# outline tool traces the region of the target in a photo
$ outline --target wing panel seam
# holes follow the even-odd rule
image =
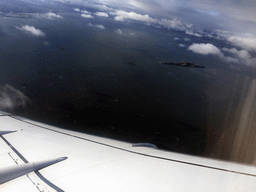
[[[64,192],[64,191],[52,183],[48,180],[38,171],[34,171],[35,174],[44,182],[49,186],[55,190],[59,192]],[[25,162],[23,163],[29,163],[27,159],[20,153],[1,135],[0,134],[0,138],[4,139],[3,140],[14,152],[15,153]]]

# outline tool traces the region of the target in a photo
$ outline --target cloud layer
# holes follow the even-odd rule
[[[256,28],[253,24],[254,19],[256,21],[255,11],[252,11],[251,5],[256,3],[248,2],[239,3],[238,0],[229,0],[222,2],[211,0],[194,0],[193,5],[185,0],[178,1],[172,0],[168,1],[156,0],[129,0],[125,2],[121,2],[116,0],[110,0],[106,1],[98,0],[93,1],[89,0],[85,4],[80,2],[80,0],[71,0],[81,6],[79,8],[75,8],[74,11],[80,13],[82,18],[91,19],[98,17],[105,17],[120,22],[128,21],[130,22],[135,21],[150,25],[154,27],[183,31],[185,35],[183,38],[179,37],[181,41],[187,41],[186,45],[182,43],[177,44],[180,47],[188,47],[189,50],[195,53],[205,55],[216,55],[223,59],[225,62],[241,63],[245,63],[252,66],[255,62],[256,40]],[[44,32],[32,26],[24,25],[23,27],[15,27],[20,30],[25,31],[36,36],[45,36]],[[209,38],[225,41],[225,43],[228,43],[227,47],[234,46],[230,48],[219,48],[210,43]],[[49,19],[62,18],[60,15],[50,12],[46,14],[42,14],[44,17]],[[100,29],[106,29],[103,25],[90,23],[89,26]],[[200,39],[209,40],[209,43],[194,43],[195,38]],[[250,26],[250,31],[243,33],[240,32],[248,30],[245,26]],[[120,34],[124,33],[119,29],[114,32]],[[249,12],[243,16],[238,13],[245,13],[246,9]],[[249,19],[248,15],[254,13],[254,17]],[[250,21],[253,23],[240,22],[245,20]],[[240,12],[232,12],[231,10],[239,11],[240,7],[241,8]],[[188,46],[189,42],[193,43],[192,45]],[[178,37],[173,40],[179,41]],[[84,8],[92,11],[91,13]],[[245,34],[250,32],[253,34]],[[246,7],[247,4],[251,6]]]
[[[202,43],[198,44],[199,43],[194,43],[188,47],[188,51],[189,50],[195,53],[205,55],[209,55],[209,54],[218,56],[223,60],[226,62],[231,63],[239,63],[249,65],[251,66],[256,64],[256,58],[253,58],[250,53],[246,50],[240,49],[242,50],[239,50],[235,48],[225,48],[220,49],[212,44],[208,43],[206,44]]]
[[[224,52],[232,54],[232,56],[236,58],[237,62],[242,63],[249,65],[256,65],[256,58],[253,58],[250,53],[246,50],[238,50],[235,48],[227,49],[229,48],[222,48],[222,52],[223,50]]]
[[[227,42],[228,41],[235,45],[250,51],[256,51],[256,37],[241,37],[235,36],[231,36],[227,38]]]

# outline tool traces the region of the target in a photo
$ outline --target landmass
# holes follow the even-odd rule
[[[160,62],[163,64],[173,65],[185,67],[202,68],[207,68],[204,66],[196,65],[196,64],[189,62],[183,61],[185,62]]]
[[[15,18],[23,18],[27,19],[31,17],[31,16],[24,13],[12,14],[14,13],[4,13],[0,12],[0,17],[4,17]]]

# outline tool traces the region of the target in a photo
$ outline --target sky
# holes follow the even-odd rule
[[[229,47],[218,47],[210,43],[191,44],[191,46],[186,47],[181,42],[180,46],[185,48],[197,54],[210,55],[216,55],[224,61],[228,63],[245,64],[250,66],[254,66],[256,62],[255,54],[256,50],[256,16],[255,11],[256,5],[256,1],[220,0],[217,1],[213,0],[178,0],[130,0],[126,1],[108,0],[89,1],[81,0],[57,0],[61,2],[81,5],[85,7],[98,9],[99,11],[92,13],[85,10],[80,10],[79,7],[74,10],[81,13],[81,17],[88,19],[93,19],[96,17],[110,17],[119,22],[124,22],[128,21],[133,22],[140,22],[160,28],[184,31],[186,35],[201,38],[208,38],[222,40],[229,44]],[[104,25],[95,25],[94,27],[105,29]],[[53,17],[53,16],[48,13],[48,17]],[[206,51],[202,51],[200,51],[206,47]],[[119,33],[123,32],[119,28]]]
[[[92,15],[83,12],[83,16],[93,18],[94,16],[105,17],[114,16],[114,19],[118,21],[123,21],[127,19],[140,21],[162,26],[162,27],[178,29],[186,31],[187,34],[194,35],[199,37],[203,35],[208,36],[215,35],[219,38],[223,38],[233,44],[247,50],[256,50],[256,16],[255,11],[256,3],[255,1],[221,0],[216,1],[214,0],[160,0],[130,0],[126,1],[108,0],[97,0],[93,1],[89,0],[42,0],[51,2],[56,1],[67,3],[71,3],[95,8],[100,10]],[[48,15],[48,17],[54,17],[54,15]],[[32,2],[31,0],[23,0]],[[209,29],[212,31],[204,31]],[[39,4],[41,0],[38,0]]]
[[[186,35],[201,38],[207,38],[221,40],[230,45],[229,47],[218,47],[210,43],[204,43],[192,44],[188,47],[185,47],[181,42],[180,46],[185,48],[197,54],[210,55],[216,55],[228,63],[247,64],[245,65],[254,66],[256,62],[255,54],[256,50],[256,15],[255,11],[256,5],[256,1],[220,0],[178,0],[130,0],[126,1],[106,0],[91,1],[73,0],[58,0],[64,2],[68,2],[80,4],[85,6],[97,8],[101,12],[81,14],[81,16],[89,18],[97,17],[111,17],[118,22],[133,21],[137,21],[160,28],[184,31]]]

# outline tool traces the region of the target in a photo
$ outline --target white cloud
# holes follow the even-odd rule
[[[97,12],[93,14],[97,15],[95,16],[104,17],[109,17],[108,13],[102,12]]]
[[[214,30],[216,31],[212,32],[213,33],[209,35],[215,37],[216,35],[216,39],[219,39],[224,40],[231,36],[233,34],[229,31],[225,30]]]
[[[104,3],[105,4],[101,4],[103,3],[102,1],[106,1],[104,0],[85,0],[87,1],[81,0],[65,0],[73,3],[74,3],[74,4],[83,6],[89,8],[91,8],[103,11],[110,11],[113,9],[107,6],[107,2],[105,2]],[[112,1],[117,1],[115,0],[111,0],[108,3],[112,6],[116,3]],[[73,9],[78,12],[82,11],[78,8]],[[122,1],[121,3],[123,4]]]
[[[87,7],[95,8],[103,11],[111,11],[112,9],[113,8],[109,8],[107,5],[103,4],[98,4],[92,3],[87,1],[86,4]]]
[[[109,14],[114,15],[114,19],[117,21],[134,20],[144,22],[148,24],[155,24],[158,29],[161,26],[168,29],[172,29],[185,30],[192,27],[194,25],[190,24],[184,24],[181,20],[175,19],[170,20],[168,19],[163,19],[159,20],[155,18],[151,17],[147,14],[144,15],[133,12],[128,12],[121,10],[117,10],[119,11],[112,12]],[[194,35],[200,36],[199,35],[199,34],[194,33]]]
[[[102,5],[96,5],[93,7],[100,9],[101,10],[105,10],[106,11],[113,10],[106,5],[100,4]]]
[[[48,19],[60,18],[64,18],[63,17],[57,14],[50,12],[45,14],[42,16]]]
[[[85,10],[81,10],[78,8],[73,9],[77,12],[80,12],[86,14],[91,14],[89,11]]]
[[[218,48],[212,44],[208,43],[206,44],[202,43],[198,44],[197,43],[193,43],[193,44],[189,46],[188,50],[191,50],[192,52],[204,55],[212,54],[215,55],[222,55],[222,54],[219,48]]]
[[[119,29],[115,31],[117,32],[117,33],[121,35],[122,35],[122,31],[123,30]]]
[[[87,14],[91,14],[91,13],[85,10],[81,10],[82,13]]]
[[[23,93],[11,86],[7,84],[5,85],[0,87],[0,110],[7,109],[13,109],[17,107],[25,107],[26,105],[29,101],[28,97],[23,94]]]
[[[174,29],[185,30],[186,27],[185,26],[180,20],[175,19],[171,20],[167,19],[160,19],[162,20],[158,22],[160,25],[166,28],[171,29],[171,28]]]
[[[244,34],[240,35],[236,33],[231,33],[230,31],[220,30],[216,30],[210,34],[206,35],[209,37],[214,38],[220,40],[225,40],[234,45],[241,48],[246,50],[249,51],[256,51],[256,38],[254,35],[250,34]]]
[[[193,26],[193,24],[186,24],[187,29],[188,28],[192,28]]]
[[[203,37],[203,35],[198,33],[196,33],[190,30],[186,31],[185,30],[185,34],[194,36],[199,37]]]
[[[103,25],[99,24],[100,25],[96,25],[94,26],[100,29],[105,29],[105,27]]]
[[[91,15],[87,14],[81,14],[81,17],[88,18],[95,18]]]
[[[15,27],[18,29],[22,31],[25,31],[31,33],[32,35],[39,36],[45,36],[45,33],[40,30],[35,28],[34,26],[25,25],[21,27]]]
[[[129,1],[125,1],[129,4],[129,7],[133,6],[135,9],[139,9],[143,10],[147,12],[151,11],[160,10],[162,9],[161,4],[160,6],[159,1],[157,2],[154,0],[127,0]],[[168,4],[171,4],[169,3],[173,0],[168,0]]]
[[[185,39],[184,37],[184,41],[190,41],[190,39],[186,37]]]
[[[221,55],[220,56],[225,62],[232,63],[239,63],[239,59],[227,56]]]
[[[252,58],[252,57],[248,51],[244,50],[238,50],[235,48],[230,49],[226,48],[222,48],[223,51],[226,52],[233,54],[234,57],[237,57],[232,59],[235,59],[241,63],[243,63],[249,65],[256,65],[256,58]]]
[[[184,44],[179,44],[179,46],[183,48],[187,46]]]
[[[185,0],[181,1],[173,0],[129,0],[125,1],[109,0],[87,0],[86,3],[81,0],[62,0],[64,1],[77,2],[79,5],[97,9],[96,10],[115,13],[117,12],[114,8],[136,12],[139,15],[147,14],[152,19],[162,23],[162,26],[169,28],[180,29],[189,33],[189,34],[198,36],[202,35],[207,36],[207,34],[203,34],[193,29],[206,29],[206,31],[216,29],[229,30],[235,32],[250,32],[255,34],[256,25],[255,24],[256,20],[255,9],[256,1],[252,0],[241,1],[237,0],[199,0],[189,1]],[[119,14],[114,15],[116,20],[122,21],[130,18]],[[176,22],[181,20],[181,23]],[[151,21],[148,23],[155,23]]]
[[[231,53],[238,56],[238,57],[242,59],[246,59],[251,58],[251,55],[247,52],[249,51],[243,50],[238,50],[235,48],[230,49],[226,48],[222,48],[222,50],[226,52]]]
[[[235,36],[231,36],[227,38],[228,41],[235,45],[247,50],[251,50],[256,51],[256,37],[241,37]]]
[[[177,37],[174,38],[175,41],[179,41],[181,39]]]
[[[111,12],[112,15],[115,15],[114,19],[117,21],[124,21],[125,19],[129,19],[134,20],[141,21],[149,23],[158,23],[158,20],[153,18],[146,14],[147,15],[143,15],[133,12],[126,12],[122,10],[119,10],[115,12]]]
[[[104,30],[105,28],[103,25],[99,24],[94,25],[90,23],[88,23],[88,26],[93,27],[94,27]]]
[[[218,56],[224,61],[228,63],[237,63],[249,65],[256,65],[256,58],[252,58],[248,51],[244,50],[238,50],[235,48],[230,48],[232,49],[226,48],[222,48],[221,50],[215,46],[209,43],[205,44],[204,43],[200,43],[200,44],[195,43],[190,46],[189,46],[188,50],[190,50],[196,53],[204,55],[209,55],[209,54]],[[230,56],[226,56],[222,53],[224,52],[227,53],[231,54]],[[222,49],[223,52],[221,52]]]

